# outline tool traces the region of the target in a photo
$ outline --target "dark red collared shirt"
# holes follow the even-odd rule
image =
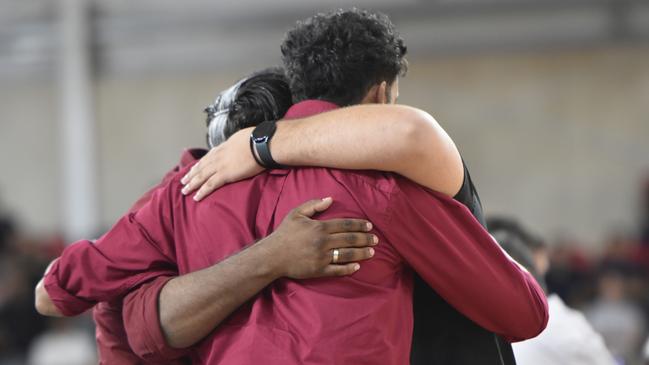
[[[112,301],[98,303],[93,309],[93,316],[96,326],[96,339],[99,356],[99,363],[108,365],[117,364],[123,365],[152,364],[160,363],[154,360],[164,360],[161,357],[151,357],[149,361],[143,359],[136,354],[146,357],[147,351],[138,347],[136,353],[129,344],[122,318],[122,308],[123,304],[121,298]],[[167,182],[181,169],[194,163],[207,152],[202,149],[186,149],[182,154],[179,163],[164,176],[161,183],[147,192],[129,209],[129,213],[134,213],[149,201],[154,191]],[[161,276],[152,283],[148,283],[140,290],[140,295],[132,295],[127,306],[130,315],[136,315],[133,311],[140,305],[151,305],[153,301],[151,297],[155,297],[155,313],[157,317],[157,296],[162,287],[172,276]],[[173,353],[173,357],[179,357],[182,352],[165,348],[163,353],[169,358]],[[148,331],[153,331],[160,326],[158,322],[147,326]],[[135,346],[141,346],[140,342],[134,342]],[[170,364],[168,360],[164,359],[165,364]],[[169,275],[175,275],[175,272],[170,272]],[[163,351],[156,349],[156,353]]]
[[[547,322],[547,304],[543,292],[532,277],[509,259],[464,206],[445,196],[428,190],[394,174],[365,171],[344,171],[320,167],[269,171],[247,180],[225,186],[198,203],[180,194],[182,171],[155,193],[150,202],[135,213],[125,216],[104,236],[95,242],[81,241],[68,248],[46,277],[45,286],[56,305],[66,314],[77,314],[98,301],[113,299],[176,268],[181,274],[205,268],[241,250],[245,245],[271,233],[291,209],[309,199],[332,196],[335,204],[318,218],[362,217],[371,221],[380,240],[374,258],[361,264],[361,269],[352,276],[297,281],[286,279],[277,280],[236,311],[209,336],[194,348],[191,355],[195,363],[216,364],[408,364],[412,329],[412,275],[413,269],[449,303],[482,327],[513,340],[530,338],[541,332]],[[125,318],[126,321],[141,321],[141,318]],[[305,107],[299,104],[293,110]]]

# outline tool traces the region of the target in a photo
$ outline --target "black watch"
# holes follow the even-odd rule
[[[250,138],[250,144],[251,152],[257,163],[261,166],[268,169],[282,169],[284,167],[276,162],[272,157],[269,146],[271,140],[276,131],[276,121],[266,121],[259,124],[253,131]]]

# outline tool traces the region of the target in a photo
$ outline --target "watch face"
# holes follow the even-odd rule
[[[276,125],[274,121],[266,121],[258,125],[253,131],[253,136],[255,143],[261,143],[266,142],[274,133],[276,129]],[[257,142],[257,139],[264,138],[262,137],[266,137],[266,140],[261,141]]]
[[[269,137],[267,136],[264,136],[260,137],[253,137],[253,142],[256,144],[265,143],[267,142]]]

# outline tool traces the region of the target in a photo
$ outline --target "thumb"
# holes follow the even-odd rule
[[[333,201],[332,197],[328,197],[320,200],[317,199],[311,200],[299,206],[296,210],[297,213],[308,217],[311,217],[317,213],[324,211],[330,207]]]

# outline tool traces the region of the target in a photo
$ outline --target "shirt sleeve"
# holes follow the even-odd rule
[[[548,318],[548,306],[544,293],[531,275],[507,256],[485,229],[471,214],[466,207],[447,197],[426,189],[398,176],[397,187],[391,197],[387,217],[387,226],[391,227],[385,234],[405,261],[442,297],[459,311],[484,328],[501,335],[510,341],[519,341],[536,336],[546,327]]]
[[[123,217],[104,235],[96,241],[83,240],[68,246],[46,275],[44,280],[45,288],[54,304],[66,316],[76,315],[94,306],[97,302],[111,300],[122,296],[135,287],[158,276],[177,272],[173,235],[173,211],[175,184],[169,184],[155,191],[150,201],[135,213],[130,213]]]
[[[132,291],[124,298],[122,310],[123,320],[129,344],[134,353],[148,363],[169,363],[169,361],[181,358],[189,353],[189,349],[178,349],[168,346],[160,325],[158,300],[161,291],[165,284],[175,276],[160,276]]]

